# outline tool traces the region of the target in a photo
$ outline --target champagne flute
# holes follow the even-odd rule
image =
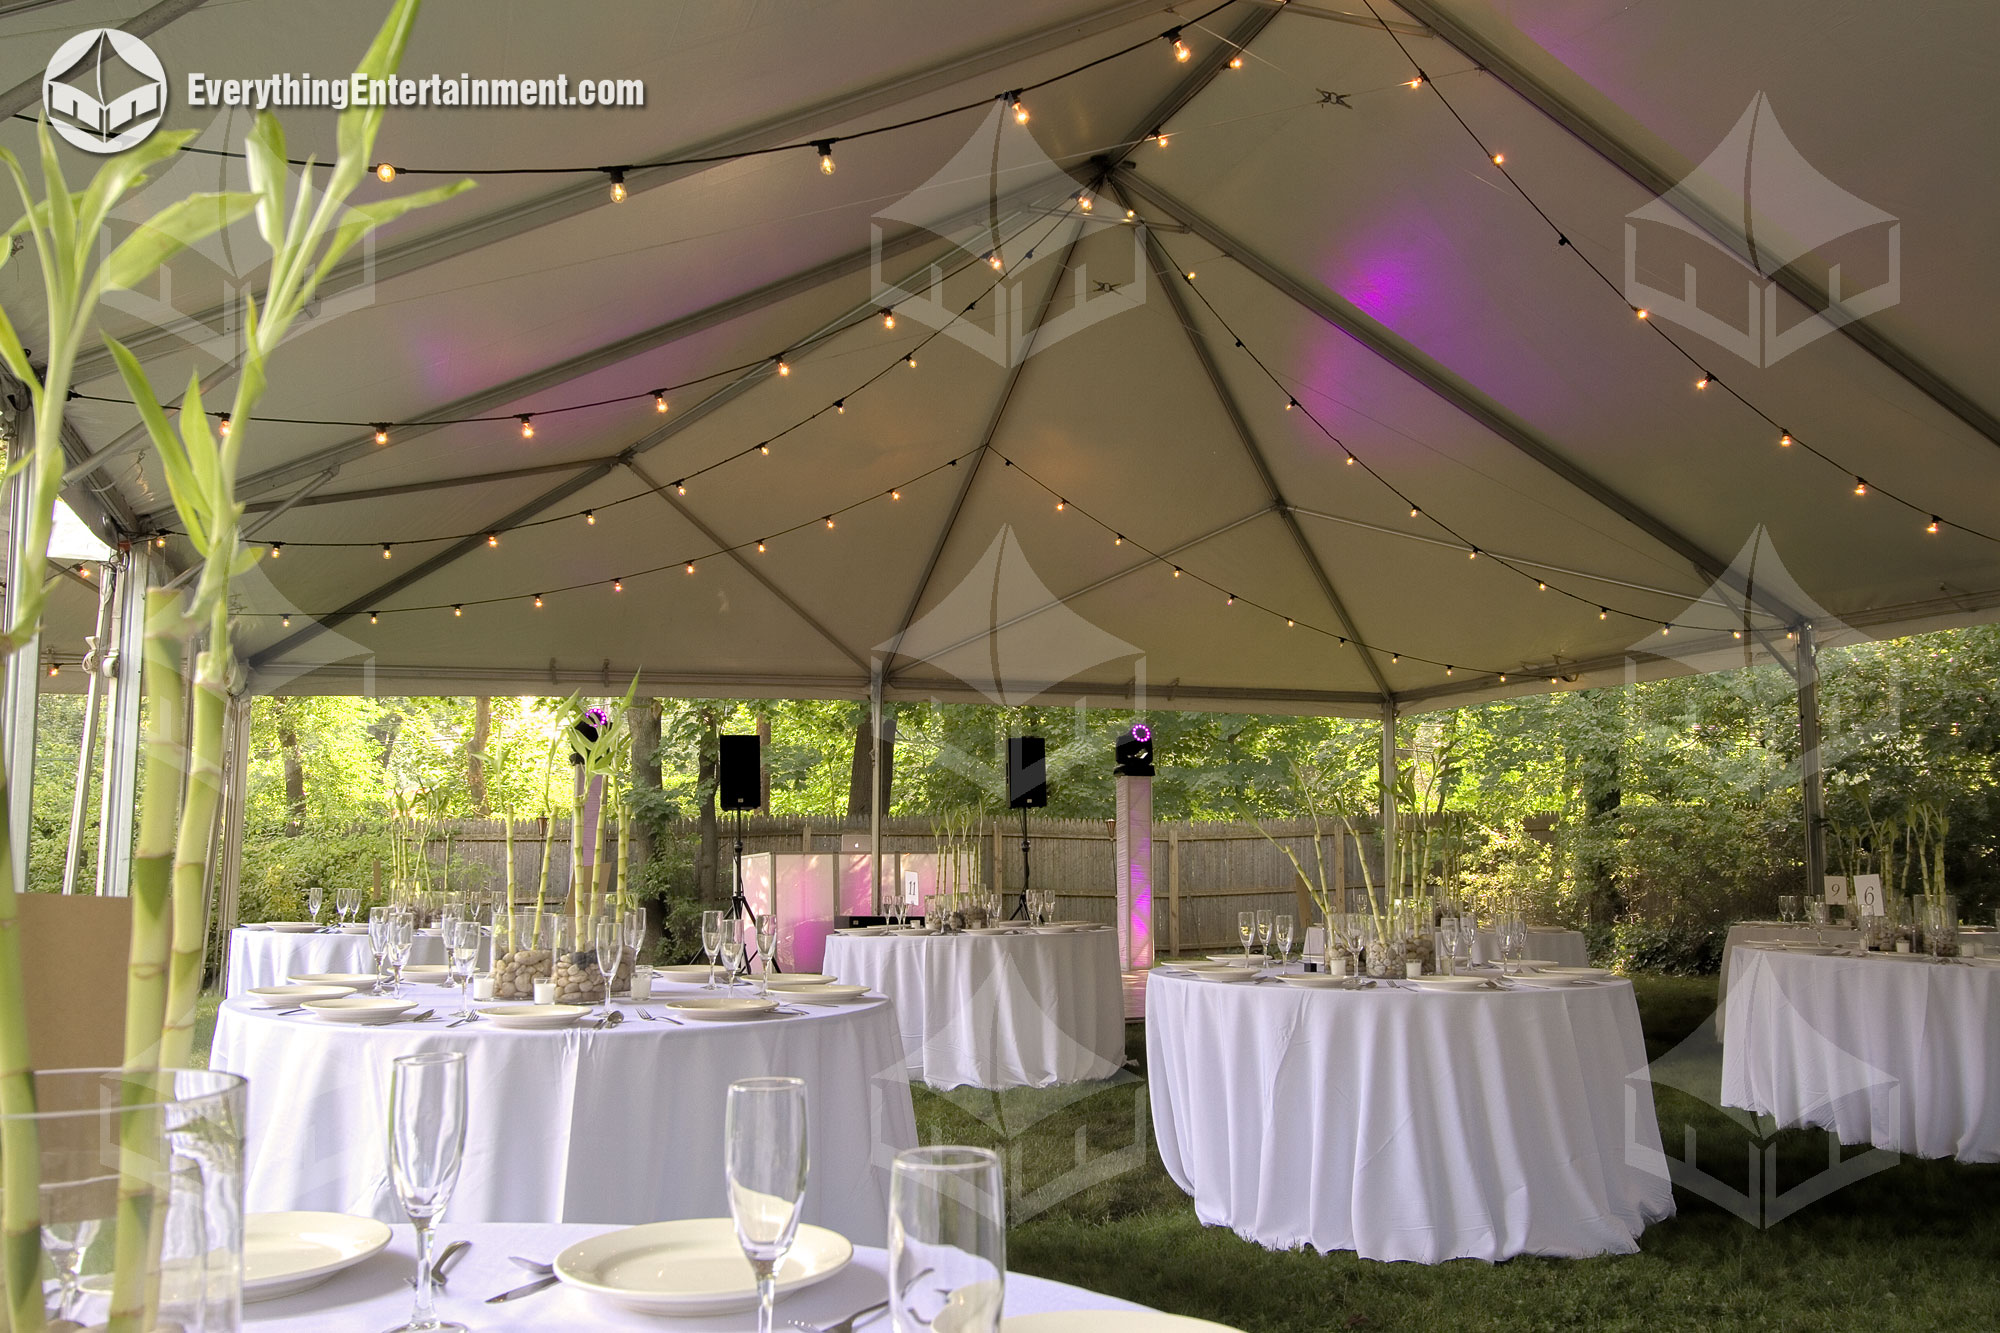
[[[1238,930],[1246,962],[1248,962],[1251,944],[1256,932],[1255,911],[1238,911]]]
[[[1259,951],[1268,955],[1269,947],[1274,926],[1274,912],[1270,909],[1259,909],[1256,914],[1257,943]]]
[[[404,971],[416,939],[416,919],[414,914],[406,910],[398,910],[391,915],[387,938],[389,959],[393,974],[392,995],[400,999]]]
[[[733,997],[738,971],[741,965],[743,956],[743,942],[733,928],[725,931],[719,947],[720,958],[726,974],[728,996]]]
[[[807,1091],[804,1080],[793,1077],[764,1077],[739,1080],[728,1087],[725,1120],[725,1170],[731,1212],[738,1240],[755,1273],[759,1298],[758,1333],[773,1333],[776,1270],[793,1243],[809,1169]]]
[[[396,909],[386,906],[371,907],[368,921],[370,950],[374,961],[377,978],[374,990],[377,995],[382,993],[389,963],[391,930]]]
[[[888,1252],[890,1308],[894,1333],[928,1333],[931,1329],[963,1333],[996,1333],[1004,1299],[1006,1221],[1000,1158],[986,1149],[940,1145],[901,1152],[892,1165]]]
[[[469,1010],[469,987],[472,976],[476,969],[483,928],[475,921],[460,921],[447,924],[445,931],[445,943],[448,953],[451,975],[459,982],[461,991],[461,1017]]]
[[[318,925],[321,911],[324,905],[324,890],[322,886],[316,884],[307,888],[306,895],[306,900],[309,918],[314,925]]]
[[[719,910],[703,911],[701,918],[701,940],[708,959],[709,972],[704,987],[707,991],[715,989],[715,971],[718,953],[722,942],[724,913]]]
[[[774,912],[767,912],[756,924],[756,943],[759,959],[759,996],[768,996],[768,983],[774,961],[774,952],[778,934],[778,923]]]
[[[466,1059],[462,1052],[432,1051],[393,1059],[389,1103],[389,1164],[392,1185],[415,1230],[417,1243],[417,1275],[414,1308],[409,1322],[389,1333],[465,1333],[465,1325],[439,1320],[434,1307],[433,1249],[435,1225],[440,1221],[455,1186],[463,1159],[467,1106]]]
[[[1278,945],[1279,955],[1278,962],[1281,967],[1288,963],[1295,927],[1295,920],[1292,914],[1282,912],[1274,917],[1273,934]]]
[[[610,1012],[612,983],[621,963],[624,944],[624,928],[620,922],[607,917],[598,919],[592,926],[592,939],[603,984],[602,1011],[599,1016],[600,1023],[608,1019]]]

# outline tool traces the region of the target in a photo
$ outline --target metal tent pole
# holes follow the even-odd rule
[[[1802,805],[1805,827],[1805,893],[1815,896],[1822,891],[1826,869],[1824,842],[1824,799],[1818,687],[1817,640],[1811,622],[1800,622],[1797,632],[1796,672],[1801,756]]]
[[[136,545],[125,554],[119,581],[115,626],[102,669],[110,695],[104,723],[104,762],[101,783],[97,892],[100,896],[127,896],[129,887],[140,742],[142,688],[140,678],[147,593],[151,582],[152,562]]]
[[[882,758],[881,745],[883,714],[883,664],[880,658],[875,658],[871,672],[870,701],[869,820],[869,865],[871,885],[870,914],[880,914],[882,910],[881,877],[880,873],[881,841]]]
[[[26,891],[29,854],[40,659],[40,633],[17,645],[7,660],[0,709],[6,723],[7,771],[10,776],[6,816],[11,836],[12,882],[17,892]],[[5,571],[4,617],[7,625],[14,625],[25,576],[14,566],[21,535],[31,528],[32,495],[26,470],[13,472],[5,487],[5,519],[10,536]],[[24,410],[15,416],[13,440],[6,461],[11,465],[30,456],[35,446],[32,414]]]
[[[1398,819],[1395,793],[1397,774],[1397,708],[1393,700],[1385,700],[1382,707],[1380,749],[1382,884],[1384,901],[1393,897],[1394,850]],[[1375,910],[1376,904],[1370,903],[1370,911]]]
[[[122,575],[121,565],[105,563],[101,577],[99,609],[94,633],[90,640],[84,663],[88,676],[85,710],[75,779],[68,839],[65,852],[62,893],[75,894],[81,854],[81,844],[88,811],[90,780],[95,754],[99,715],[104,691],[104,677],[101,660]]]

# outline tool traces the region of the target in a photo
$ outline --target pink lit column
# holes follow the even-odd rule
[[[1116,810],[1115,833],[1116,917],[1122,964],[1128,971],[1148,968],[1153,964],[1151,857],[1151,777],[1115,776]]]

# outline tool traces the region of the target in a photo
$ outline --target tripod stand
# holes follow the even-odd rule
[[[1028,832],[1027,807],[1023,806],[1021,810],[1021,836],[1020,845],[1023,870],[1023,887],[1021,896],[1009,918],[1021,917],[1027,915],[1027,905],[1031,882],[1030,843]]]
[[[751,924],[753,945],[757,934],[761,928],[761,921],[749,903],[743,887],[743,833],[744,811],[740,807],[734,811],[733,868],[732,899],[730,905],[725,911],[725,921],[746,920]],[[756,953],[755,947],[745,950],[744,962],[746,969]],[[772,896],[771,911],[775,914],[776,883],[774,878],[770,886]],[[780,971],[774,956],[771,960],[771,971]]]

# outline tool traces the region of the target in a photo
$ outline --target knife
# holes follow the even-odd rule
[[[560,1279],[552,1274],[537,1279],[522,1286],[514,1288],[487,1299],[486,1303],[491,1304],[500,1303],[531,1295],[557,1283]]]

